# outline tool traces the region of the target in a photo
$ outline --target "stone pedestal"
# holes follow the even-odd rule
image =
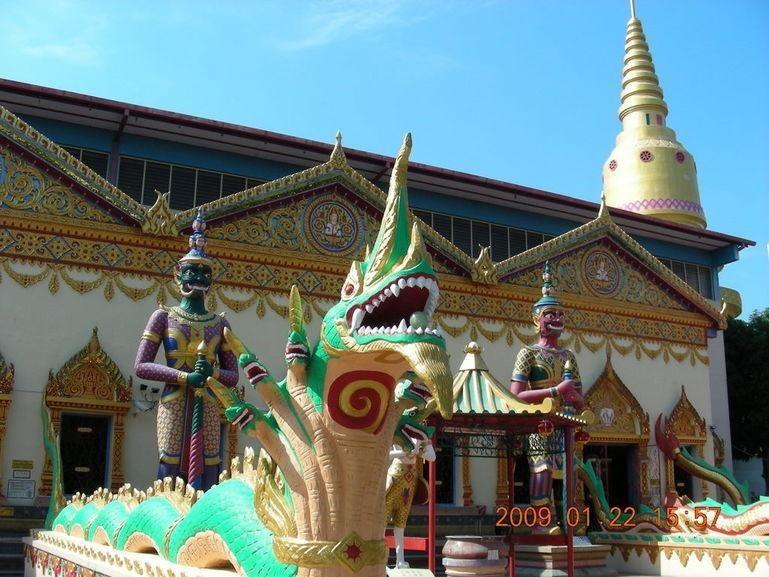
[[[506,572],[508,548],[503,537],[485,536],[447,536],[447,540],[442,550],[443,562],[447,577],[504,577]]]
[[[567,577],[567,547],[563,545],[554,546],[550,545],[516,545],[515,550],[516,577]],[[575,565],[574,577],[614,577],[618,575],[617,571],[606,566],[606,561],[612,547],[605,545],[592,545],[580,543],[575,538],[574,555]]]

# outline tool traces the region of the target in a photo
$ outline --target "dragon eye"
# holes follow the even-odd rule
[[[341,300],[348,300],[357,295],[361,289],[361,273],[357,262],[353,262],[351,268],[343,285],[341,293]]]

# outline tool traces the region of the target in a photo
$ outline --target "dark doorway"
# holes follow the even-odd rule
[[[682,497],[686,496],[693,500],[694,500],[694,496],[693,492],[694,488],[693,478],[691,474],[677,466],[674,466],[674,479],[676,492]],[[686,447],[690,454],[696,455],[696,448],[691,446]]]
[[[74,414],[63,414],[61,418],[60,448],[62,461],[63,490],[65,494],[72,494],[78,492],[90,494],[98,488],[106,485],[107,453],[109,442],[110,416],[90,416]]]
[[[594,470],[603,483],[607,500],[610,506],[622,507],[637,506],[640,498],[637,466],[638,454],[638,447],[634,445],[622,444],[587,444],[584,450],[584,461],[592,463]]]
[[[436,448],[436,503],[454,505],[454,464],[455,442],[454,438],[450,436],[439,436],[437,440]]]
[[[530,503],[529,486],[530,471],[527,456],[522,454],[514,457],[515,461],[514,482],[514,498],[516,504],[526,504]]]

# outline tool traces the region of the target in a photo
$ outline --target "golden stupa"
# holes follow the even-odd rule
[[[700,200],[694,159],[677,139],[675,133],[666,123],[668,111],[640,20],[635,16],[635,8],[631,0],[631,16],[627,26],[619,119],[622,123],[622,130],[616,138],[616,146],[603,166],[603,189],[608,205],[635,212],[702,228],[706,228],[706,219]]]

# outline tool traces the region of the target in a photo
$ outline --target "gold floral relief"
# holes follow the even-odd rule
[[[0,146],[0,208],[4,207],[34,213],[68,217],[106,223],[118,223],[121,222],[99,207],[85,200],[82,195],[77,194],[68,187],[29,163],[5,146]]]
[[[679,299],[675,298],[659,285],[645,278],[639,270],[627,261],[632,258],[614,245],[603,239],[574,251],[550,259],[559,293],[571,293],[577,295],[594,295],[634,304],[682,311],[688,309]],[[541,285],[541,266],[538,265],[508,277],[508,282],[515,285],[537,288]]]
[[[694,444],[704,444],[707,439],[707,432],[706,421],[699,413],[686,395],[684,386],[682,384],[681,389],[681,395],[667,420],[666,433],[674,433],[681,442],[686,442]]]
[[[98,337],[98,329],[94,328],[91,338],[86,346],[68,360],[55,374],[51,372],[46,390],[46,397],[69,397],[81,404],[96,401],[104,401],[124,403],[130,403],[132,396],[131,379],[125,379],[116,364],[101,347]]]
[[[611,355],[609,354],[604,368],[601,374],[585,395],[585,404],[596,416],[596,422],[587,428],[592,438],[597,440],[606,439],[617,441],[647,441],[650,434],[650,428],[649,417],[631,391],[617,374],[611,362]]]

